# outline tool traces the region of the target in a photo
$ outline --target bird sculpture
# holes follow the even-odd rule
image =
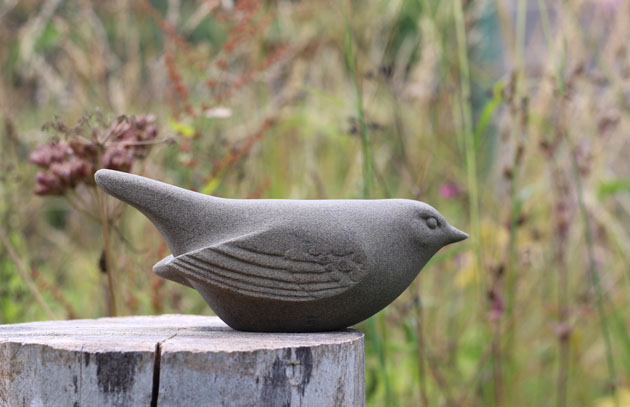
[[[214,312],[235,330],[265,332],[310,332],[342,329],[368,318],[395,300],[411,283],[426,263],[441,247],[467,238],[467,234],[449,225],[441,214],[428,204],[408,199],[347,200],[224,199],[190,191],[144,177],[101,168],[95,175],[95,181],[105,192],[135,207],[151,221],[164,238],[172,254],[158,262],[152,269],[159,276],[193,288],[198,291]]]

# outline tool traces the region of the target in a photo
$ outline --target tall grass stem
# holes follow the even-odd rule
[[[0,239],[16,267],[18,272],[24,280],[29,290],[46,315],[51,320],[55,320],[56,318],[44,299],[41,293],[27,271],[26,267],[21,260],[10,241],[4,229],[0,225]]]
[[[584,200],[581,177],[575,151],[568,135],[565,135],[570,151],[572,171],[574,180],[577,190],[577,197],[579,210],[583,220],[585,239],[585,243],[587,248],[588,264],[587,274],[591,281],[596,298],[596,304],[600,320],[600,324],[605,346],[607,364],[610,384],[614,389],[616,386],[616,372],[611,339],[606,313],[604,307],[603,291],[601,285],[600,275],[595,262],[594,247],[589,215]]]
[[[467,43],[464,20],[462,0],[454,0],[454,13],[457,43],[458,57],[460,76],[460,89],[459,102],[462,115],[466,169],[469,198],[469,212],[471,224],[471,231],[472,243],[475,253],[476,275],[478,282],[482,268],[482,257],[480,237],[479,203],[478,184],[477,161],[477,153],[476,144],[474,138],[471,101],[470,78],[470,71],[467,50]]]
[[[111,237],[109,225],[109,220],[107,215],[106,198],[102,190],[98,188],[97,193],[101,224],[104,242],[104,254],[105,272],[107,280],[108,306],[108,316],[117,316],[116,294],[115,296],[116,290],[114,284],[115,279],[114,275],[115,268],[111,251]]]

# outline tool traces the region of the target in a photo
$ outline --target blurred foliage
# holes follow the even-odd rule
[[[418,198],[438,208],[452,224],[471,233],[468,242],[441,250],[401,298],[358,328],[366,332],[367,405],[480,406],[624,406],[630,384],[630,142],[630,3],[623,0],[446,0],[301,1],[205,0],[106,1],[6,0],[0,4],[0,233],[0,324],[49,318],[93,318],[107,313],[107,281],[100,265],[104,242],[99,223],[81,217],[67,197],[34,196],[36,167],[28,162],[28,155],[51,138],[39,128],[57,115],[64,123],[74,123],[87,112],[100,111],[107,119],[153,113],[161,136],[176,142],[154,146],[151,156],[132,171],[217,196],[245,198]],[[169,253],[159,234],[136,210],[126,210],[113,226],[118,308],[121,314],[211,313],[197,293],[154,276],[150,266]],[[71,193],[80,197],[90,192],[78,185]]]

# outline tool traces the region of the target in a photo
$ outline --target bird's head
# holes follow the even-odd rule
[[[411,221],[409,225],[411,228],[411,233],[415,239],[420,245],[438,250],[442,247],[452,243],[458,242],[467,238],[467,234],[448,224],[444,217],[434,208],[427,204],[415,200],[408,210]]]

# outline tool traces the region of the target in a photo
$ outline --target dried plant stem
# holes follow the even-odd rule
[[[493,329],[492,348],[492,371],[493,381],[494,403],[495,407],[503,406],[503,386],[502,363],[501,338],[501,321],[499,320],[494,323]]]
[[[65,308],[67,317],[69,319],[78,319],[77,313],[76,313],[72,304],[59,288],[56,284],[51,284],[45,281],[37,271],[31,267],[30,274],[33,280],[36,284],[42,291],[49,292],[54,299]]]
[[[415,293],[414,304],[417,312],[416,331],[416,341],[418,364],[419,382],[421,401],[422,401],[421,405],[427,407],[429,403],[427,391],[426,368],[426,358],[423,310],[420,294],[420,283],[419,281],[414,285]]]
[[[497,382],[502,380],[501,367],[501,360],[504,359],[507,365],[507,375],[510,375],[510,363],[513,359],[514,343],[517,336],[517,328],[518,318],[515,318],[515,314],[514,310],[516,301],[518,272],[516,264],[517,256],[516,244],[517,238],[518,219],[521,210],[517,192],[519,171],[521,156],[518,152],[522,147],[520,130],[515,130],[519,133],[517,136],[517,145],[514,160],[510,169],[512,174],[509,177],[509,195],[510,203],[509,226],[509,235],[507,253],[507,266],[505,290],[505,294],[506,299],[504,320],[512,321],[510,325],[504,324],[503,328],[505,332],[503,341],[505,342],[503,351],[501,348],[501,324],[500,320],[494,328],[493,349],[493,370],[495,378],[495,392],[499,391]],[[501,394],[495,394],[497,399],[501,398]],[[505,380],[510,383],[509,377]]]
[[[504,44],[503,44],[509,60],[514,60],[516,52],[513,47],[514,42],[514,31],[512,28],[512,23],[510,13],[506,6],[506,2],[502,0],[493,0],[494,8],[497,14],[497,19],[503,40]]]
[[[562,331],[557,333],[559,353],[558,358],[558,371],[556,381],[556,407],[567,407],[569,377],[570,355],[570,337],[571,333],[569,325],[569,294],[566,243],[568,231],[568,225],[566,220],[562,218],[556,212],[555,241],[556,239],[555,257],[558,272],[557,283],[558,329]],[[565,207],[569,198],[567,193],[568,187],[558,164],[553,158],[552,153],[548,156],[551,164],[553,184],[556,195],[556,207],[566,211]],[[537,0],[538,6],[540,10],[542,31],[549,51],[554,48],[551,25],[547,6],[544,0]],[[559,85],[559,89],[564,90],[564,84],[561,80],[562,75],[558,72],[554,76]],[[566,113],[563,106],[562,117]],[[554,60],[553,65],[557,65]]]
[[[566,259],[566,245],[568,224],[558,224],[555,229],[556,243],[555,255],[558,266],[558,287],[557,291],[558,311],[558,326],[562,331],[558,333],[559,359],[559,364],[557,380],[557,407],[567,407],[567,401],[568,379],[570,348],[569,312],[568,273]],[[566,203],[562,202],[567,199],[566,194],[567,189],[565,185],[558,166],[552,160],[554,185],[557,197],[556,207],[562,208]],[[560,216],[556,214],[556,218]],[[556,219],[557,222],[561,221]]]
[[[19,273],[22,277],[27,285],[27,287],[49,319],[55,320],[56,318],[47,304],[36,285],[28,273],[26,268],[17,254],[6,233],[0,225],[0,239],[5,247],[10,257],[14,263]]]
[[[526,19],[527,19],[527,0],[518,0],[517,9],[516,23],[515,54],[515,62],[518,70],[521,71],[523,70],[525,43]]]
[[[453,400],[452,393],[447,380],[444,375],[440,372],[439,367],[442,363],[430,354],[428,349],[425,349],[425,353],[427,364],[428,369],[431,374],[436,386],[441,392],[440,396],[444,398],[444,405],[450,406],[455,405]],[[425,348],[429,347],[427,346],[425,340]]]
[[[516,249],[518,220],[521,210],[521,206],[518,195],[519,179],[526,143],[528,119],[528,110],[526,90],[527,86],[524,64],[525,42],[525,33],[527,22],[527,0],[518,0],[516,21],[515,50],[515,63],[516,99],[511,102],[516,104],[514,126],[514,138],[515,142],[514,159],[511,168],[511,175],[509,179],[510,212],[507,277],[506,298],[506,316],[510,319],[514,311],[517,288]],[[514,339],[517,335],[517,326],[516,321],[506,333],[505,359],[510,360],[514,344]]]
[[[111,237],[109,227],[109,220],[107,215],[106,198],[102,190],[98,189],[97,191],[98,203],[100,214],[100,218],[104,241],[104,253],[105,265],[104,267],[107,278],[108,292],[108,316],[116,316],[117,312],[115,292],[114,281],[114,275],[115,268],[111,251]]]
[[[599,272],[595,263],[594,246],[588,211],[584,202],[583,192],[579,168],[575,152],[569,136],[565,135],[570,151],[573,176],[577,191],[577,199],[580,212],[583,219],[585,239],[587,248],[588,264],[588,276],[591,280],[592,285],[596,298],[596,304],[599,316],[601,328],[605,346],[607,363],[609,375],[610,384],[614,390],[616,386],[616,372],[612,347],[612,343],[606,313],[604,309],[604,301]]]
[[[567,407],[568,376],[569,369],[570,343],[568,337],[559,336],[559,365],[557,381],[557,407]],[[566,310],[562,310],[560,318],[561,324],[566,324],[567,317],[565,315],[567,314]],[[566,277],[566,270],[559,272],[559,283],[561,284]]]
[[[352,78],[356,98],[357,118],[359,125],[359,132],[361,139],[363,167],[363,199],[369,199],[371,192],[373,181],[373,168],[370,136],[365,121],[365,117],[363,103],[363,95],[356,64],[356,57],[354,51],[352,29],[349,22],[346,17],[346,36],[345,47],[346,59]]]
[[[98,217],[97,217],[89,210],[87,205],[80,199],[78,193],[73,193],[72,196],[67,196],[67,202],[77,211],[85,216],[89,219],[93,219],[94,220],[99,221]]]

